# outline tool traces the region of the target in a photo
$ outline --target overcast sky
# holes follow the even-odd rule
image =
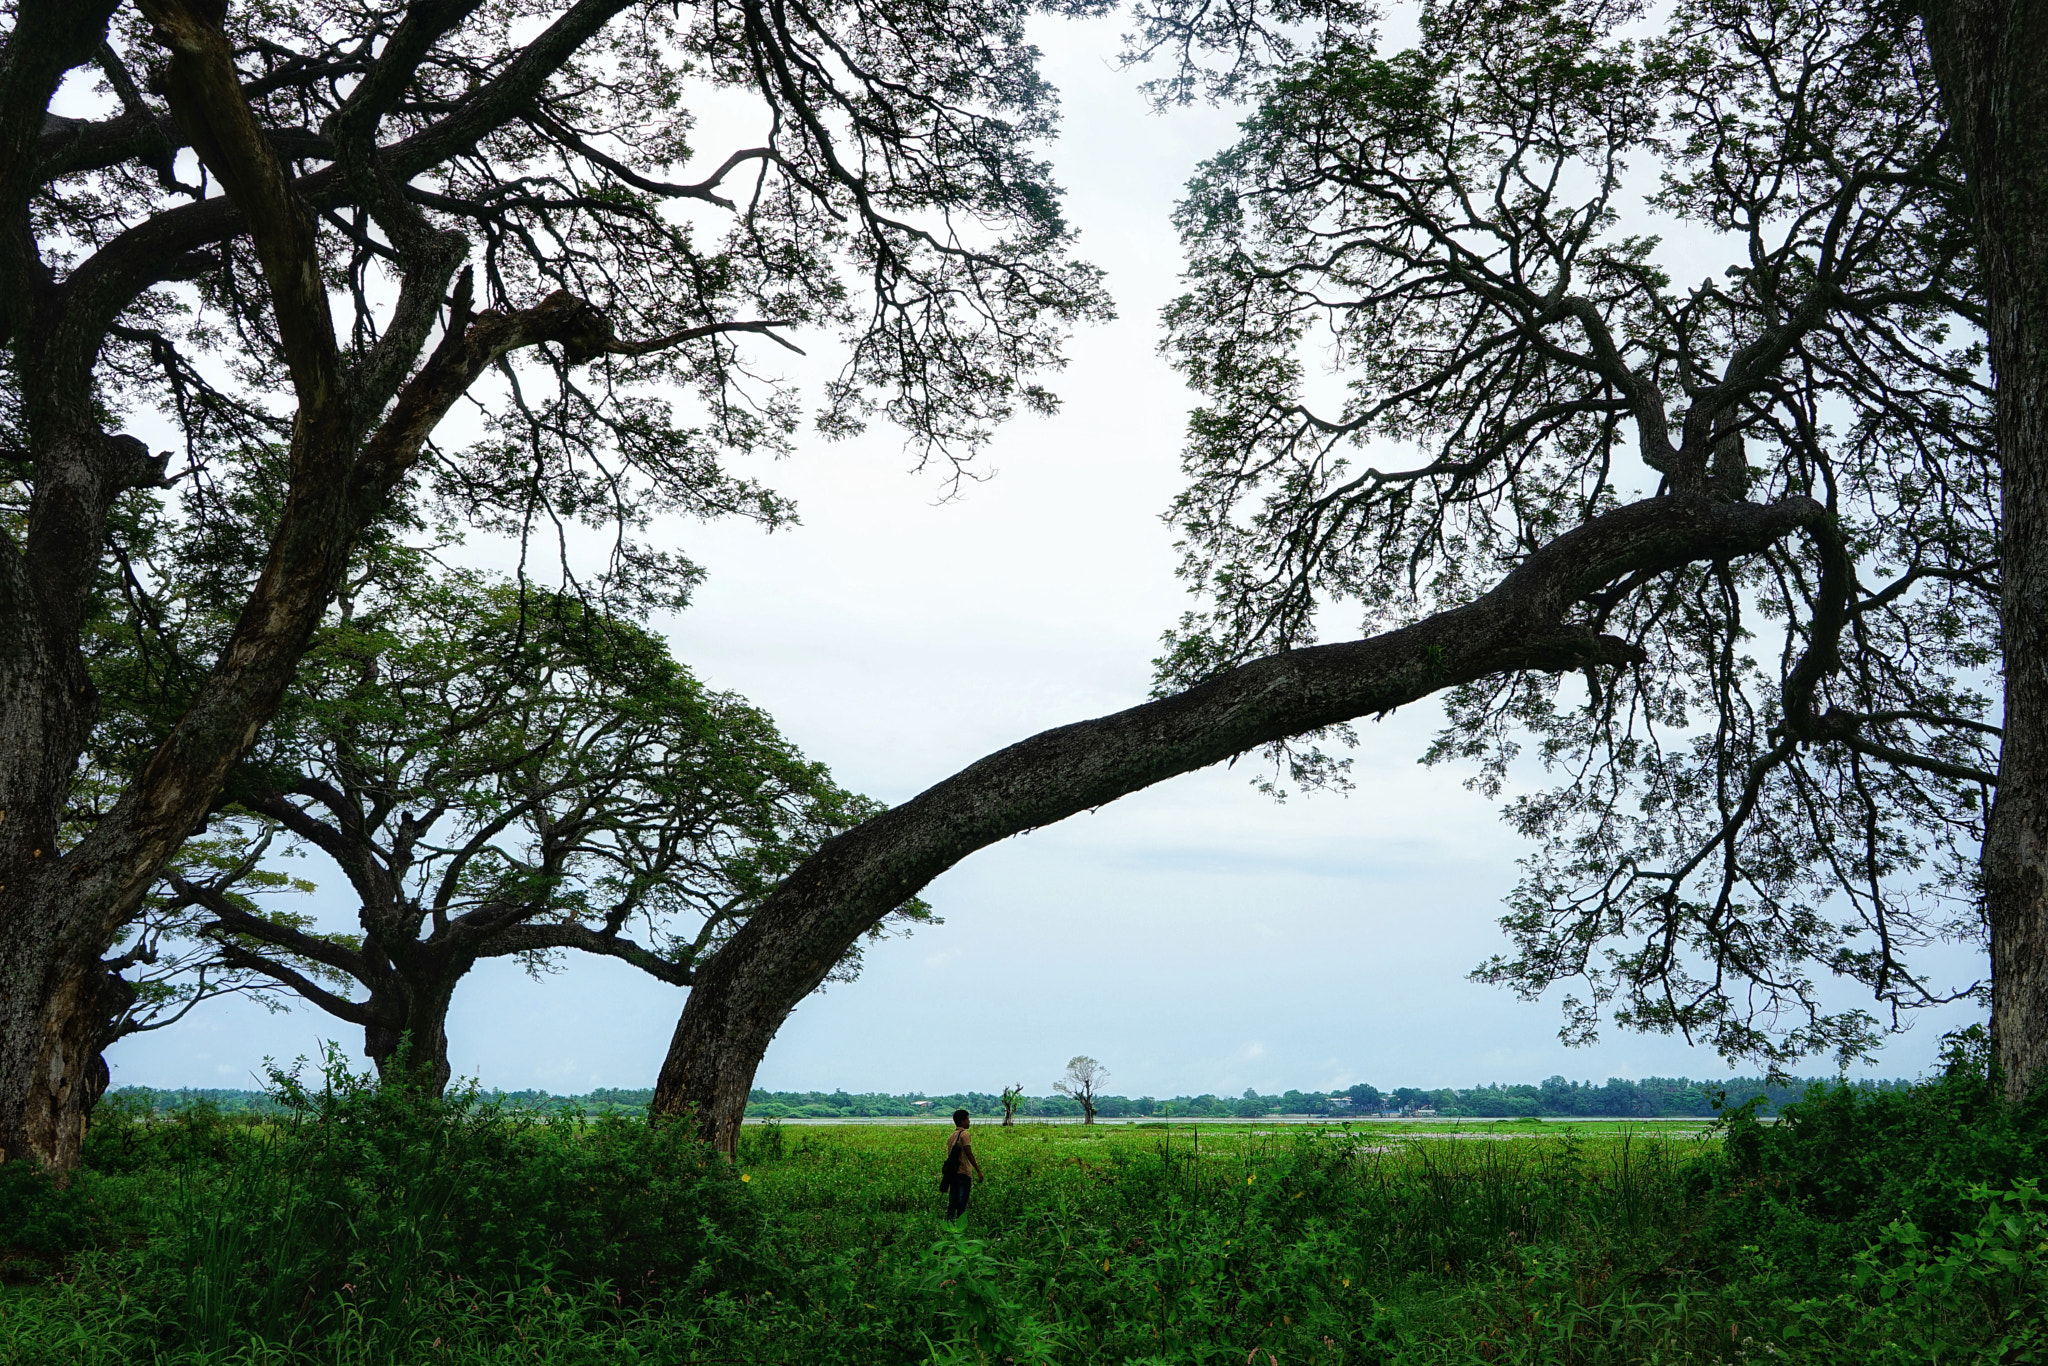
[[[1456,770],[1417,764],[1439,718],[1426,704],[1360,727],[1353,794],[1274,802],[1251,789],[1249,768],[1207,770],[974,855],[925,893],[945,924],[868,949],[864,975],[800,1006],[767,1056],[758,1083],[771,1089],[994,1090],[1012,1082],[1042,1094],[1076,1052],[1107,1064],[1112,1092],[1163,1095],[1372,1084],[1441,1086],[1565,1076],[1726,1075],[1725,1063],[1678,1040],[1610,1032],[1596,1047],[1563,1048],[1555,1001],[1528,1004],[1464,976],[1503,943],[1495,922],[1524,848]],[[1075,338],[1059,417],[1015,423],[991,453],[995,477],[942,504],[935,476],[914,474],[890,433],[832,446],[812,439],[767,476],[797,500],[803,525],[769,536],[745,527],[678,524],[664,532],[711,573],[692,610],[664,623],[679,656],[710,684],[749,696],[845,785],[895,803],[1023,735],[1142,702],[1161,631],[1185,609],[1162,511],[1178,487],[1177,452],[1189,396],[1155,354],[1158,309],[1174,292],[1179,253],[1168,215],[1194,164],[1226,143],[1234,116],[1204,109],[1149,115],[1131,74],[1113,69],[1116,21],[1041,26],[1049,75],[1066,95],[1066,133],[1053,152],[1085,256],[1106,268],[1121,320]],[[681,1005],[681,993],[602,960],[534,982],[505,962],[481,965],[459,990],[449,1032],[455,1071],[505,1089],[651,1085]],[[115,1085],[253,1087],[264,1059],[314,1054],[325,1037],[360,1053],[360,1034],[308,1009],[280,1015],[226,1001],[111,1050]],[[1916,1075],[1932,1064],[1941,1032],[1975,1018],[1962,1008],[1927,1018],[1861,1074]],[[350,908],[337,897],[321,901],[340,928]],[[1954,975],[1978,971],[1956,950]]]

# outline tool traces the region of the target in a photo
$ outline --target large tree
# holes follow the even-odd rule
[[[1539,846],[1508,923],[1515,949],[1484,974],[1532,993],[1579,978],[1566,1032],[1585,1039],[1604,1015],[1779,1062],[1818,1049],[1854,1056],[1906,1011],[1978,989],[1933,978],[1916,949],[1982,932],[1970,877],[1996,768],[2000,508],[1977,248],[1924,41],[1908,16],[1835,3],[1686,2],[1647,28],[1637,7],[1590,0],[1475,0],[1426,6],[1416,48],[1382,53],[1359,15],[1338,7],[1151,6],[1143,45],[1183,59],[1162,93],[1255,91],[1241,140],[1201,170],[1181,211],[1191,291],[1168,310],[1168,351],[1205,400],[1190,424],[1186,489],[1173,510],[1201,606],[1171,635],[1156,702],[1037,736],[987,758],[826,846],[779,888],[693,988],[662,1071],[657,1107],[698,1110],[728,1144],[759,1056],[787,1012],[872,919],[976,847],[1262,746],[1313,783],[1342,763],[1314,746],[1350,721],[1448,691],[1453,725],[1436,753],[1478,759],[1482,787],[1505,782],[1522,743],[1566,780],[1510,808]],[[2048,1033],[2041,1010],[2002,1015],[2001,1036]],[[1315,643],[1347,609],[1367,634],[1341,644]],[[1870,1006],[1831,1005],[1825,981],[1860,982]]]
[[[881,809],[834,784],[822,765],[805,760],[757,707],[704,687],[644,630],[565,595],[536,593],[462,573],[430,573],[417,556],[401,555],[378,576],[352,575],[343,610],[317,634],[281,711],[225,785],[230,803],[209,839],[237,828],[250,852],[197,873],[174,866],[141,929],[155,958],[181,961],[182,978],[165,979],[166,961],[150,965],[158,994],[246,992],[265,981],[364,1031],[366,1052],[382,1073],[439,1092],[450,1078],[446,1021],[457,986],[481,960],[510,957],[540,972],[569,950],[608,957],[683,988],[764,894],[820,842]],[[334,870],[357,905],[353,931],[323,934],[259,891],[280,874],[257,855],[280,832]],[[859,964],[857,948],[835,975],[849,979]],[[915,902],[900,917],[928,918]]]
[[[2048,7],[2025,0],[1956,0],[1925,6],[1926,31],[1944,92],[1948,123],[1967,182],[1980,260],[1990,363],[1997,382],[1996,439],[2001,475],[2001,625],[2005,667],[1999,789],[1983,851],[1983,896],[1992,952],[1993,1055],[2012,1095],[2022,1094],[2048,1069]]]
[[[1039,152],[1056,112],[1024,36],[1025,0],[744,0],[734,5],[572,0],[538,6],[495,0],[225,8],[202,0],[139,0],[139,14],[102,0],[20,0],[0,49],[0,440],[8,513],[0,546],[0,1155],[75,1162],[99,1050],[124,1008],[105,956],[278,705],[364,531],[416,499],[439,497],[477,526],[519,534],[586,521],[631,530],[657,509],[781,519],[784,504],[726,466],[735,454],[785,444],[797,416],[791,394],[756,375],[741,347],[802,330],[843,339],[848,360],[825,396],[824,429],[849,432],[878,411],[905,425],[924,451],[961,459],[1014,406],[1050,404],[1031,373],[1054,363],[1063,329],[1106,308],[1094,273],[1064,258],[1070,234]],[[112,594],[146,636],[163,599],[123,537],[174,486],[204,494],[221,472],[268,461],[285,469],[275,500],[236,532],[264,550],[197,676],[173,675],[175,720],[86,819],[72,806],[99,711],[82,635]],[[687,577],[687,565],[624,537],[592,588]],[[434,444],[436,425],[468,398],[462,441]],[[700,151],[695,118],[708,103],[723,134]]]

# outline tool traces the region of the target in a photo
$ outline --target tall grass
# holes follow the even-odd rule
[[[942,1128],[749,1128],[730,1167],[676,1126],[505,1113],[466,1095],[435,1103],[331,1069],[315,1090],[280,1081],[288,1112],[277,1124],[236,1128],[195,1113],[169,1126],[114,1115],[91,1135],[92,1168],[64,1192],[0,1168],[0,1212],[37,1209],[46,1250],[0,1292],[0,1366],[69,1362],[606,1363],[1247,1363],[2028,1362],[2048,1356],[2048,1202],[2029,1179],[2048,1150],[2040,1115],[1999,1107],[1978,1063],[1908,1095],[1819,1091],[1779,1126],[1738,1115],[1715,1136],[1488,1127],[1458,1138],[1423,1139],[1369,1126],[1260,1130],[1027,1127],[976,1132],[988,1175],[961,1226],[944,1226],[936,1183]]]

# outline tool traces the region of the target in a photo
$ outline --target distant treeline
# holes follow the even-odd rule
[[[1734,1106],[1762,1096],[1766,1112],[1799,1097],[1815,1080],[1798,1078],[1776,1083],[1753,1077],[1707,1081],[1682,1078],[1609,1079],[1605,1084],[1569,1081],[1559,1075],[1542,1083],[1432,1089],[1401,1087],[1386,1091],[1364,1084],[1340,1090],[1262,1094],[1250,1088],[1234,1099],[1209,1094],[1158,1099],[1153,1097],[1101,1096],[1095,1104],[1100,1118],[1263,1118],[1277,1114],[1344,1117],[1429,1113],[1450,1117],[1573,1117],[1660,1118],[1712,1117],[1718,1105]],[[748,1116],[796,1118],[903,1116],[966,1109],[977,1117],[1002,1115],[1000,1096],[972,1091],[948,1095],[900,1095],[755,1091],[751,1092]],[[1025,1117],[1075,1117],[1083,1113],[1079,1103],[1063,1095],[1025,1097],[1018,1113]],[[1910,1083],[1890,1080],[1854,1082],[1861,1089],[1893,1089]]]
[[[208,1108],[227,1114],[274,1112],[281,1108],[269,1093],[261,1091],[207,1088],[162,1089],[138,1086],[113,1088],[102,1103],[111,1102],[116,1106],[161,1112]]]
[[[187,1088],[167,1089],[133,1086],[111,1089],[107,1098],[117,1104],[163,1113],[204,1106],[225,1114],[278,1112],[283,1108],[269,1092],[253,1090]],[[540,1089],[509,1092],[494,1089],[477,1092],[482,1098],[515,1109],[557,1110],[565,1107],[587,1114],[643,1112],[653,1097],[653,1088],[625,1089],[601,1088],[582,1095],[558,1096]]]
[[[1101,1118],[1264,1118],[1278,1114],[1348,1118],[1392,1114],[1467,1117],[1707,1118],[1721,1105],[1736,1106],[1761,1096],[1766,1113],[1800,1096],[1815,1079],[1772,1082],[1752,1076],[1711,1081],[1682,1078],[1609,1079],[1606,1083],[1575,1082],[1556,1075],[1542,1083],[1431,1089],[1401,1087],[1386,1091],[1364,1084],[1338,1090],[1261,1094],[1250,1088],[1234,1099],[1208,1094],[1170,1098],[1101,1096],[1096,1109]],[[943,1115],[963,1107],[978,1118],[1001,1117],[1002,1103],[997,1093],[901,1094],[830,1092],[779,1092],[751,1091],[747,1115],[758,1118],[859,1118]],[[111,1094],[127,1104],[162,1112],[203,1104],[228,1113],[275,1110],[277,1103],[261,1091],[124,1087]],[[602,1088],[580,1095],[559,1096],[538,1090],[481,1093],[511,1108],[570,1109],[586,1114],[638,1112],[652,1100],[652,1089]],[[1024,1118],[1070,1118],[1082,1115],[1080,1103],[1062,1095],[1024,1097],[1018,1112]],[[1852,1082],[1859,1089],[1888,1090],[1911,1084],[1896,1080]]]

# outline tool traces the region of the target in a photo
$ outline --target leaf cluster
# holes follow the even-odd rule
[[[1805,534],[1722,555],[1619,569],[1566,606],[1566,620],[1619,641],[1637,662],[1572,681],[1517,671],[1453,690],[1432,759],[1469,761],[1488,796],[1542,768],[1562,783],[1515,797],[1507,817],[1538,845],[1505,923],[1515,947],[1477,974],[1534,996],[1578,978],[1590,999],[1566,1001],[1568,1039],[1590,1039],[1603,1015],[1780,1064],[1814,1050],[1856,1055],[1905,1010],[1972,991],[1925,977],[1915,951],[1980,933],[1969,876],[1995,776],[1999,509],[1977,264],[1921,32],[1899,14],[1815,0],[1686,3],[1658,16],[1602,0],[1496,0],[1426,7],[1415,48],[1383,53],[1368,29],[1329,24],[1314,51],[1267,69],[1238,142],[1202,167],[1178,212],[1190,288],[1167,309],[1165,351],[1205,400],[1190,419],[1185,488],[1170,510],[1198,606],[1168,635],[1159,686],[1180,688],[1262,654],[1314,644],[1341,611],[1372,633],[1468,604],[1558,537],[1618,509],[1698,499],[1823,509]],[[1827,1006],[1821,976],[1860,982],[1878,1011]],[[1293,754],[1296,781],[1341,779],[1341,760]],[[1687,285],[1679,272],[1726,262]]]

